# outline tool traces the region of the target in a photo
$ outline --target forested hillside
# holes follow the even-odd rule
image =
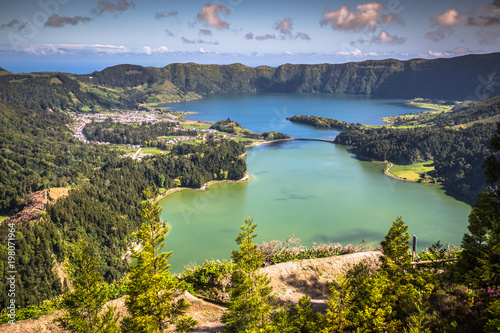
[[[450,100],[476,99],[497,95],[500,78],[500,53],[494,53],[433,60],[417,59],[402,61],[392,59],[334,64],[300,65],[285,64],[276,68],[267,66],[249,67],[241,64],[221,65],[201,65],[193,63],[182,64],[178,63],[159,68],[134,65],[119,65],[84,75],[73,75],[65,73],[47,73],[15,74],[4,72],[0,76],[0,99],[8,103],[35,109],[45,109],[77,111],[99,110],[120,107],[135,108],[175,101],[199,98],[199,94],[257,92],[299,93],[303,92],[359,94],[399,98],[411,98],[420,97]]]
[[[471,55],[447,59],[436,59],[432,60],[418,59],[402,61],[392,59],[367,61],[355,63],[335,64],[301,65],[286,64],[275,68],[260,66],[253,69],[240,64],[226,65],[171,64],[162,69],[168,79],[180,89],[202,93],[252,92],[283,92],[287,93],[306,92],[360,94],[403,98],[426,97],[454,100],[463,100],[474,95],[478,86],[482,89],[486,88],[483,82],[493,83],[500,81],[500,53],[481,55]]]
[[[102,108],[107,109],[117,107],[129,107],[134,106],[133,98],[125,94],[94,86],[90,86],[82,84],[67,74],[61,73],[44,73],[42,74],[10,74],[0,75],[0,100],[13,105],[17,105],[36,110],[60,110],[71,111],[88,110],[96,108]]]
[[[102,166],[118,155],[114,152],[101,146],[83,145],[73,139],[72,134],[66,124],[70,123],[70,118],[64,114],[40,110],[36,111],[23,108],[10,106],[4,103],[0,102],[0,163],[0,213],[16,211],[20,205],[24,204],[23,199],[27,194],[49,187],[64,187],[77,185],[79,178],[87,177],[92,170]]]
[[[44,111],[34,111],[1,103],[0,154],[0,182],[2,210],[12,212],[23,205],[25,195],[34,191],[56,186],[72,187],[68,197],[58,199],[42,216],[41,220],[22,223],[16,226],[16,265],[18,272],[16,283],[16,304],[21,307],[31,304],[36,304],[59,293],[63,288],[54,268],[55,262],[62,262],[65,256],[66,242],[72,242],[82,236],[97,242],[103,263],[102,272],[108,282],[120,278],[128,264],[120,258],[130,243],[130,234],[138,229],[142,221],[138,204],[143,199],[142,192],[145,188],[157,189],[178,186],[199,187],[206,182],[215,179],[239,179],[244,176],[246,169],[245,161],[238,157],[244,153],[243,145],[230,140],[210,141],[197,146],[179,145],[168,155],[158,155],[139,162],[131,159],[119,157],[116,152],[106,146],[86,145],[73,139],[66,126],[70,118],[60,113]],[[7,268],[7,222],[0,225],[0,277],[6,276]],[[0,284],[0,305],[3,309],[8,303],[6,281],[2,277]]]
[[[454,111],[437,115],[415,127],[406,127],[404,122],[397,127],[378,127],[374,128],[360,127],[340,133],[334,142],[350,146],[353,152],[360,157],[406,165],[424,161],[434,161],[435,171],[429,173],[429,176],[444,184],[448,190],[465,198],[472,202],[484,187],[485,181],[482,170],[482,164],[489,153],[488,149],[490,139],[495,131],[495,120],[500,111],[500,96],[465,107],[456,107]]]

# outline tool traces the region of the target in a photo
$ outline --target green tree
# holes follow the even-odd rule
[[[493,154],[486,158],[484,165],[487,182],[490,186],[490,189],[483,191],[479,196],[475,204],[469,217],[468,233],[464,234],[462,241],[462,257],[458,264],[459,269],[466,278],[466,280],[474,286],[500,285],[500,163],[497,157],[500,147],[500,123],[498,123],[496,132],[491,140],[491,149]]]
[[[381,257],[382,269],[388,273],[395,276],[400,274],[411,267],[410,245],[409,242],[410,237],[407,232],[408,226],[405,225],[401,217],[397,217],[385,238],[381,243],[384,255]]]
[[[340,330],[344,329],[375,332],[398,332],[411,328],[415,332],[425,330],[427,324],[424,317],[426,308],[422,305],[422,301],[434,287],[434,278],[431,273],[421,272],[412,269],[409,240],[407,227],[399,216],[393,223],[385,238],[381,243],[384,255],[380,257],[380,267],[375,272],[374,265],[362,263],[355,266],[347,275],[347,280],[332,290],[332,295],[329,300],[329,310],[326,316],[329,320],[328,327]]]
[[[237,236],[236,241],[240,249],[232,251],[232,256],[235,266],[232,276],[232,282],[231,295],[228,304],[228,312],[224,313],[223,320],[225,325],[224,332],[265,332],[270,325],[270,317],[273,307],[274,299],[271,295],[272,289],[269,285],[270,281],[267,276],[258,272],[263,262],[264,253],[257,251],[257,245],[252,241],[257,235],[253,232],[257,225],[253,223],[253,218],[244,219],[245,224],[241,226],[242,232]]]
[[[420,300],[435,288],[434,282],[435,277],[432,273],[423,271],[418,271],[411,266],[411,259],[408,229],[401,217],[397,217],[385,238],[381,243],[384,255],[380,258],[381,264],[379,275],[385,276],[385,283],[388,289],[386,293],[387,302],[391,306],[392,311],[389,317],[394,324],[403,325],[405,329],[413,325],[413,329],[423,329],[424,325],[421,320],[416,320],[416,315],[422,315],[425,311]],[[415,327],[416,322],[421,326]],[[414,323],[410,326],[410,320]]]
[[[327,301],[328,308],[324,317],[324,329],[320,332],[344,332],[352,323],[352,311],[354,307],[353,300],[354,300],[353,287],[345,277],[340,276],[334,284],[330,288],[331,293]]]
[[[168,230],[168,226],[160,221],[161,206],[155,201],[151,190],[143,191],[147,199],[142,203],[143,207],[141,213],[145,220],[136,236],[141,245],[141,249],[133,252],[133,257],[137,259],[137,265],[130,269],[130,281],[128,287],[128,296],[125,302],[130,315],[123,320],[123,329],[128,332],[162,332],[175,326],[177,331],[186,332],[191,331],[196,323],[190,316],[184,316],[185,312],[189,305],[184,299],[178,298],[183,290],[179,283],[169,272],[168,260],[172,253],[160,252],[164,245],[164,240]]]
[[[490,304],[488,308],[488,312],[490,313],[491,317],[488,321],[485,327],[485,332],[490,333],[496,332],[500,332],[500,299],[497,299],[490,303]]]
[[[90,333],[95,332],[102,332],[111,333],[120,331],[117,322],[119,316],[115,314],[116,307],[110,306],[105,307],[107,300],[107,286],[99,272],[100,268],[100,258],[98,254],[94,243],[88,243],[84,240],[80,239],[77,244],[71,246],[71,254],[67,261],[66,268],[69,277],[74,289],[63,296],[63,303],[67,309],[68,313],[58,319],[63,326],[74,332]]]

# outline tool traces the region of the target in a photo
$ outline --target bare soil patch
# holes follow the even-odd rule
[[[351,254],[318,259],[301,260],[293,262],[288,262],[262,268],[261,272],[267,274],[271,281],[275,296],[280,304],[297,304],[300,297],[307,295],[311,298],[313,306],[318,312],[326,308],[325,301],[328,294],[329,283],[338,276],[344,274],[355,265],[363,261],[367,261],[375,265],[382,254],[380,251],[368,251]],[[187,313],[199,322],[193,332],[222,332],[223,328],[221,318],[226,308],[198,298],[186,292],[183,296],[191,305]],[[7,332],[18,333],[43,333],[48,332],[63,333],[68,332],[59,327],[53,320],[62,314],[63,309],[50,314],[42,316],[38,319],[29,319],[18,322],[13,326],[9,324],[0,325],[0,333]],[[126,316],[125,297],[108,302],[116,306],[118,311],[122,316]]]

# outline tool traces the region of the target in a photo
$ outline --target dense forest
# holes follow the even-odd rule
[[[92,146],[84,145],[74,140],[69,129],[66,125],[71,118],[61,113],[31,110],[20,107],[12,107],[0,101],[0,119],[2,124],[0,131],[0,214],[15,211],[24,203],[23,198],[28,194],[49,187],[59,187],[76,186],[81,179],[88,177],[93,169],[101,167],[109,161],[117,156],[115,152],[100,146]]]
[[[100,108],[107,109],[119,107],[133,107],[137,105],[138,98],[129,92],[123,93],[93,86],[83,85],[68,74],[60,73],[45,73],[41,74],[8,74],[0,75],[0,100],[9,104],[22,106],[28,109],[78,111],[85,107],[89,109]]]
[[[431,127],[420,127],[408,129],[379,128],[367,129],[359,129],[340,133],[335,140],[336,143],[350,146],[353,152],[361,158],[392,162],[405,165],[425,161],[434,161],[435,171],[428,174],[437,181],[442,182],[448,190],[465,198],[470,202],[475,199],[484,186],[484,179],[481,166],[488,153],[489,141],[495,129],[495,125],[491,123],[479,123],[462,129]]]
[[[161,103],[198,98],[201,94],[255,92],[314,93],[334,93],[357,94],[402,98],[426,97],[449,100],[484,99],[491,96],[492,86],[500,80],[500,53],[479,55],[470,55],[446,59],[415,59],[404,61],[392,59],[340,64],[297,65],[287,64],[277,67],[260,66],[255,68],[237,64],[226,65],[172,64],[160,68],[131,65],[119,65],[84,75],[73,75],[65,73],[48,73],[15,74],[3,71],[0,77],[0,100],[32,109],[43,109],[81,111],[99,110],[123,107],[135,109],[149,103]]]
[[[360,127],[362,124],[354,124],[330,118],[313,116],[301,115],[294,115],[294,116],[286,118],[288,120],[296,123],[307,124],[316,127],[321,128],[336,129],[345,130]]]
[[[148,158],[141,162],[117,156],[116,152],[104,146],[88,145],[75,141],[65,125],[69,118],[59,113],[27,110],[19,107],[12,107],[2,103],[2,123],[6,125],[0,128],[2,210],[11,212],[23,206],[25,196],[34,191],[56,186],[72,187],[68,197],[60,199],[48,208],[40,220],[17,225],[18,252],[16,256],[18,271],[16,302],[19,306],[35,304],[59,293],[64,287],[53,271],[54,260],[61,262],[65,256],[65,244],[83,236],[97,242],[102,258],[102,273],[109,283],[122,275],[128,265],[120,257],[129,245],[131,233],[137,230],[142,221],[137,203],[142,200],[142,190],[146,188],[169,188],[177,186],[198,187],[213,179],[241,179],[246,171],[245,161],[239,157],[245,152],[243,145],[230,140],[210,141],[196,146],[184,144],[176,146],[169,155],[160,155]],[[6,249],[7,226],[4,222],[0,227],[0,257],[2,277],[6,274]],[[4,308],[8,301],[2,278],[0,303]]]

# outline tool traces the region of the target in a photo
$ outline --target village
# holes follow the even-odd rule
[[[73,125],[72,129],[74,133],[73,136],[78,140],[87,144],[95,144],[108,145],[112,143],[108,142],[93,141],[88,138],[85,132],[85,126],[92,122],[100,122],[109,121],[121,123],[147,123],[152,124],[160,122],[169,122],[177,124],[172,129],[178,131],[185,131],[186,129],[179,124],[179,118],[167,112],[156,111],[125,111],[114,113],[71,114],[73,121]],[[216,135],[217,131],[215,129],[203,128],[195,126],[190,129],[196,131],[200,134],[196,136],[178,136],[165,139],[165,143],[170,144],[174,144],[198,140],[205,141],[208,134]],[[121,156],[126,157],[130,157],[134,159],[142,159],[143,157],[151,155],[151,153],[141,153],[142,145],[123,144],[124,147],[138,150]],[[227,134],[218,134],[222,138],[226,138]]]

